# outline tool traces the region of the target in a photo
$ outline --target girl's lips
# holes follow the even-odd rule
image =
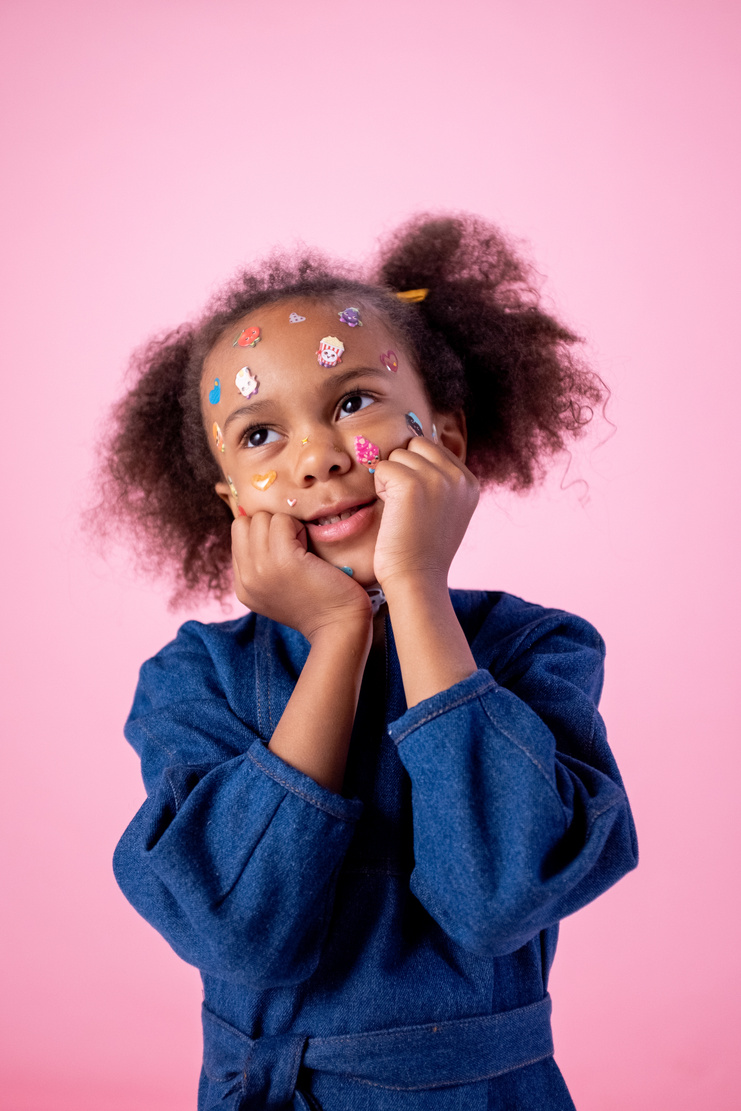
[[[327,524],[320,525],[315,522],[307,522],[306,526],[310,539],[314,542],[333,542],[346,539],[359,533],[368,525],[373,514],[377,499],[354,510],[351,516],[346,519]]]

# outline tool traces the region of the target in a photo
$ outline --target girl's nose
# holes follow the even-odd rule
[[[310,485],[316,481],[325,481],[333,475],[341,475],[346,473],[352,468],[352,460],[338,435],[333,436],[326,430],[309,431],[298,443],[296,477],[299,484]]]

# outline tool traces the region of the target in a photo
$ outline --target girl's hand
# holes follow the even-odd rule
[[[387,596],[390,588],[406,579],[419,586],[426,582],[436,588],[446,588],[449,567],[465,533],[479,498],[479,482],[460,460],[443,446],[421,437],[411,440],[407,447],[393,450],[388,459],[377,464],[375,474],[376,494],[385,502],[375,550],[374,567],[377,579]]]
[[[323,630],[331,626],[371,627],[372,615],[370,601],[365,591],[346,574],[307,551],[306,531],[302,523],[288,514],[273,514],[261,511],[250,517],[238,516],[232,524],[232,551],[236,595],[240,601],[254,611],[299,631],[311,642]]]

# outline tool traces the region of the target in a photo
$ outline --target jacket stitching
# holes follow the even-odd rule
[[[470,693],[461,696],[456,700],[428,713],[425,717],[407,727],[396,740],[397,745],[410,734],[421,726],[449,711],[455,709],[464,704],[479,698],[481,694],[490,689],[496,689],[496,681],[487,673],[487,680],[480,679],[481,688],[477,685],[475,690]]]
[[[268,768],[249,750],[247,755],[262,771],[276,782],[288,790],[309,802],[316,807],[332,816],[344,821],[354,821],[355,819],[351,816],[346,816],[324,804],[279,776]]]

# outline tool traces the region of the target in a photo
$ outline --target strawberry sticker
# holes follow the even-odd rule
[[[235,341],[233,346],[248,347],[254,347],[259,341],[261,337],[261,329],[256,326],[252,326],[243,330],[239,337]]]

